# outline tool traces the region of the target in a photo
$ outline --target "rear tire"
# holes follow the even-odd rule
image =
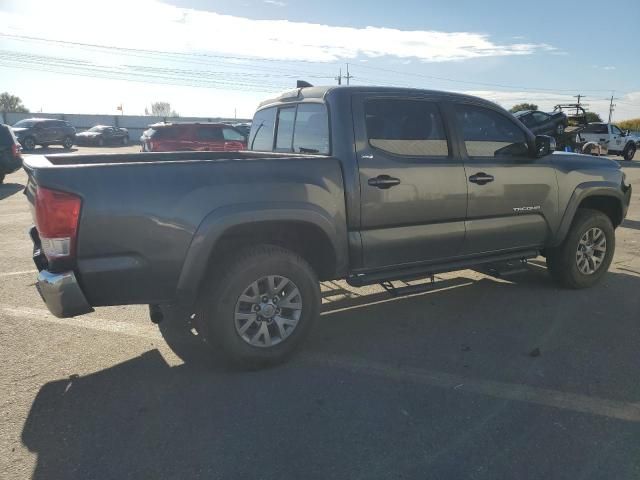
[[[615,249],[615,231],[610,219],[602,212],[590,209],[578,209],[564,242],[558,247],[547,250],[547,267],[554,280],[563,287],[574,289],[588,288],[598,283],[606,273],[611,263]],[[596,258],[597,265],[593,272],[586,273],[581,269],[580,265],[591,271],[594,260],[590,260],[584,265],[585,248],[584,239],[588,245],[590,232],[596,236],[595,244],[597,248],[591,250]],[[597,233],[602,231],[602,237]],[[603,245],[605,250],[601,252]]]
[[[122,145],[125,146],[129,144],[129,138],[127,137],[123,137],[122,141]]]
[[[195,324],[198,331],[216,351],[221,352],[226,360],[238,367],[253,368],[280,363],[290,356],[307,337],[318,317],[320,305],[320,293],[318,279],[311,266],[299,255],[278,246],[260,245],[243,250],[220,266],[206,281],[197,305]]]
[[[632,143],[627,146],[623,152],[622,156],[623,156],[624,160],[628,161],[632,161],[636,153],[637,148],[635,144]]]
[[[3,184],[5,178],[5,174],[0,174],[0,184]]]
[[[73,138],[69,136],[68,136],[64,138],[62,145],[64,149],[69,150],[73,147]]]

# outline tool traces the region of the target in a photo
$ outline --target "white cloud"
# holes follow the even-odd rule
[[[213,51],[225,54],[277,59],[306,60],[325,62],[362,57],[372,58],[386,56],[417,59],[432,62],[463,60],[484,57],[529,55],[538,52],[555,52],[555,48],[546,44],[524,43],[496,43],[486,34],[470,32],[447,32],[431,30],[405,30],[370,26],[363,28],[342,27],[284,20],[259,20],[173,6],[157,0],[140,0],[135,2],[118,0],[109,1],[109,8],[101,9],[99,15],[95,15],[95,3],[77,0],[66,1],[62,10],[56,2],[28,0],[11,0],[8,5],[12,13],[0,12],[0,31],[91,43],[114,44],[119,46],[182,51]],[[274,5],[280,0],[263,0]]]
[[[285,2],[277,0],[263,0],[263,3],[268,4],[279,7],[285,7],[287,4]]]

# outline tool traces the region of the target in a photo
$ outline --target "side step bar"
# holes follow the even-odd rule
[[[501,262],[518,261],[523,261],[537,257],[539,254],[539,250],[526,250],[496,255],[481,258],[467,259],[441,264],[424,264],[407,267],[400,269],[377,271],[352,275],[347,278],[347,283],[352,286],[358,287],[375,284],[380,284],[396,280],[414,280],[434,275],[440,273],[474,268],[482,265]]]

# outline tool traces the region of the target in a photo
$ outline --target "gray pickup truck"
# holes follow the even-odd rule
[[[606,158],[554,152],[551,138],[533,135],[523,124],[497,105],[471,96],[432,91],[370,87],[300,87],[259,105],[249,136],[249,152],[204,152],[31,156],[24,163],[30,179],[25,192],[33,208],[35,225],[31,232],[40,293],[52,313],[60,317],[82,315],[96,306],[127,304],[174,305],[187,308],[204,339],[234,362],[254,365],[282,360],[299,345],[318,316],[320,304],[319,280],[344,279],[356,286],[415,278],[503,261],[517,262],[544,255],[552,277],[565,287],[578,288],[593,286],[606,272],[614,255],[615,229],[626,215],[632,190],[618,164]]]

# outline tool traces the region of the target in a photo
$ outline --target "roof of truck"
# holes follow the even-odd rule
[[[413,93],[437,95],[477,101],[480,100],[488,104],[495,105],[497,104],[474,96],[453,92],[423,89],[399,87],[377,86],[359,86],[332,85],[328,86],[318,86],[297,88],[284,92],[277,96],[266,100],[260,103],[258,107],[259,108],[269,105],[291,101],[297,101],[309,99],[324,99],[329,92],[347,90],[356,93]]]

